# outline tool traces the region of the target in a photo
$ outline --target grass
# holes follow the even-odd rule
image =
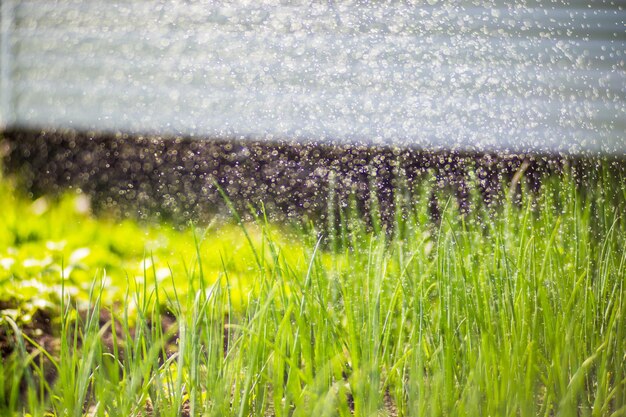
[[[146,225],[93,218],[81,208],[81,196],[67,196],[57,201],[20,199],[5,179],[0,192],[5,207],[0,216],[0,299],[10,301],[11,308],[2,310],[2,330],[12,346],[0,366],[0,415],[106,416],[179,415],[244,416],[448,416],[463,415],[508,416],[626,416],[626,191],[623,174],[602,162],[581,174],[570,172],[545,178],[539,191],[503,192],[492,205],[483,204],[476,179],[470,179],[471,211],[462,216],[451,193],[437,189],[428,178],[409,193],[397,193],[394,230],[386,230],[383,221],[364,221],[349,200],[342,211],[328,216],[332,233],[285,230],[261,220],[247,225],[235,218],[234,224],[177,231],[162,225]],[[49,311],[54,341],[46,343],[29,320],[42,310]],[[441,209],[440,220],[431,220],[428,197],[434,189]],[[170,316],[171,326],[161,325]]]

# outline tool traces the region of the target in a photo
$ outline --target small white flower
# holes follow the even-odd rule
[[[36,215],[41,215],[47,211],[49,206],[49,204],[46,198],[45,197],[41,197],[34,201],[31,205],[31,211]]]
[[[45,293],[45,292],[49,291],[50,287],[49,287],[40,281],[36,279],[28,279],[30,280],[25,280],[21,282],[21,286],[24,288],[31,288],[35,289],[41,293]]]
[[[66,245],[67,242],[64,240],[60,241],[47,241],[46,243],[46,247],[48,250],[55,251],[59,251],[63,250]]]
[[[25,268],[40,267],[44,267],[49,265],[52,263],[52,259],[53,258],[47,257],[43,259],[28,258],[23,261],[22,264]]]
[[[139,267],[140,270],[147,270],[152,267],[152,263],[153,264],[151,259],[144,259],[144,260],[140,262]]]
[[[78,288],[72,285],[56,285],[51,288],[54,292],[60,296],[63,292],[66,296],[75,296],[79,293]]]
[[[156,272],[156,278],[158,281],[162,281],[171,276],[171,273],[169,268],[168,268],[162,267],[164,268],[159,268]]]
[[[76,213],[81,214],[87,214],[90,212],[91,208],[91,202],[90,198],[86,195],[81,193],[75,199],[75,209]]]
[[[71,274],[74,269],[74,267],[72,266],[68,266],[63,269],[62,274],[63,277],[66,278],[70,277]]]
[[[69,259],[70,263],[73,264],[77,263],[87,257],[90,253],[91,252],[89,248],[79,248],[72,252]]]
[[[1,266],[6,270],[8,270],[14,265],[15,261],[13,258],[3,258],[1,259],[0,260],[0,266]]]
[[[30,302],[35,307],[40,309],[44,309],[54,307],[54,304],[51,302],[42,298],[36,298]]]

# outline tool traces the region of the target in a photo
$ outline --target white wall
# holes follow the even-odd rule
[[[306,140],[366,141],[432,148],[586,153],[591,152],[626,154],[626,39],[624,3],[594,2],[537,3],[532,7],[510,6],[508,1],[480,7],[467,2],[434,3],[323,1],[255,1],[225,2],[106,0],[3,0],[2,74],[11,81],[2,90],[2,116],[7,124],[28,127],[51,127],[209,136],[236,136]]]

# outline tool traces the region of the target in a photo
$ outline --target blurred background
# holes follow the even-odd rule
[[[1,82],[0,116],[4,127],[172,135],[201,138],[237,138],[391,145],[433,150],[588,153],[622,154],[626,152],[626,52],[625,2],[621,0],[509,1],[472,2],[468,1],[248,1],[226,2],[115,0],[2,0]]]
[[[217,184],[242,207],[263,202],[270,211],[287,217],[305,214],[322,217],[353,194],[366,211],[373,195],[392,213],[395,183],[428,176],[463,197],[468,169],[477,172],[487,198],[521,169],[536,187],[541,172],[557,170],[565,163],[600,157],[623,161],[626,154],[626,3],[620,0],[444,2],[358,1],[194,1],[2,0],[0,55],[2,149],[5,171],[14,174],[32,196],[72,189],[88,194],[96,207],[126,216],[158,216],[176,221],[209,218],[224,205]],[[337,192],[336,202],[328,202],[329,189]]]

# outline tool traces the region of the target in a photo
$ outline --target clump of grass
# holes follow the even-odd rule
[[[450,194],[436,193],[441,212],[437,223],[429,219],[431,184],[406,195],[418,195],[414,201],[397,194],[394,231],[361,219],[351,203],[339,215],[342,226],[325,246],[318,232],[303,232],[290,240],[261,219],[254,227],[238,222],[249,255],[236,259],[236,268],[226,260],[229,253],[210,250],[215,231],[185,235],[192,243],[184,268],[173,271],[167,282],[156,278],[157,267],[144,267],[142,279],[130,285],[115,305],[102,302],[108,299],[105,272],[96,273],[83,304],[62,287],[58,352],[45,351],[10,318],[4,318],[16,347],[0,366],[0,415],[30,414],[117,416],[161,415],[273,416],[472,415],[523,416],[617,416],[626,414],[626,230],[623,176],[603,165],[588,170],[584,179],[571,172],[545,179],[539,191],[507,192],[489,206],[482,203],[476,179],[469,182],[472,208],[463,215]],[[56,379],[44,379],[46,365],[55,369]],[[161,325],[165,313],[175,318],[169,329]],[[235,276],[239,270],[247,271],[247,284]],[[222,266],[219,271],[211,267],[218,259]]]

